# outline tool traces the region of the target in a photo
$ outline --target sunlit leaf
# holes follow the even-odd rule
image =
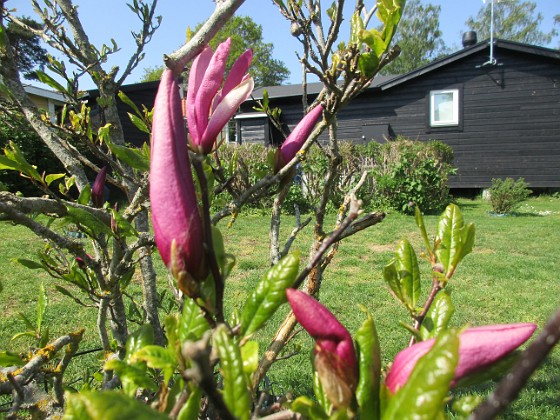
[[[299,255],[295,254],[289,254],[280,260],[275,266],[271,267],[249,297],[243,309],[241,320],[241,336],[247,336],[253,333],[263,326],[265,323],[287,299],[285,293],[286,289],[292,286],[296,278],[299,268]]]
[[[381,353],[379,340],[374,322],[372,316],[366,312],[367,318],[362,324],[355,335],[355,339],[359,364],[359,379],[356,391],[356,397],[360,410],[360,418],[364,420],[374,420],[379,419],[380,411],[380,403],[379,399],[381,372]]]
[[[88,391],[72,394],[68,394],[67,399],[66,410],[63,419],[66,420],[121,420],[125,419],[146,420],[161,420],[168,419],[168,416],[158,412],[136,399],[115,391]]]
[[[387,406],[382,415],[382,419],[413,419],[424,420],[437,418],[441,415],[458,360],[459,339],[457,330],[448,330],[438,338],[429,352],[419,359],[406,384],[390,398]]]
[[[238,345],[229,334],[228,328],[222,324],[217,327],[214,334],[214,345],[218,352],[220,360],[220,368],[223,378],[223,397],[226,405],[234,417],[243,420],[248,420],[251,416],[251,398],[247,381],[243,369],[243,363]]]

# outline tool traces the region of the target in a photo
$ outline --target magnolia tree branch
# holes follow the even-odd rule
[[[288,193],[292,179],[292,177],[288,176],[283,181],[279,191],[274,200],[272,209],[270,231],[269,230],[270,246],[270,255],[271,265],[275,265],[281,258],[280,247],[280,235],[281,213],[282,205]]]
[[[549,354],[560,339],[560,310],[559,309],[549,320],[543,330],[535,340],[526,349],[508,374],[503,378],[494,391],[486,401],[476,408],[471,417],[474,420],[481,420],[494,419],[503,412],[505,408],[515,400],[527,382],[529,378]]]
[[[238,8],[243,4],[245,0],[215,0],[216,6],[213,13],[191,39],[184,45],[173,53],[164,56],[165,65],[173,71],[177,75],[181,73],[186,65],[196,57],[205,47],[216,34],[233,15]]]
[[[82,339],[84,330],[63,336],[41,349],[22,367],[17,370],[13,376],[15,383],[5,380],[0,380],[0,395],[10,394],[15,386],[25,387],[36,375],[40,373],[42,367],[53,360],[54,356],[65,346],[69,346],[70,351],[75,352]]]

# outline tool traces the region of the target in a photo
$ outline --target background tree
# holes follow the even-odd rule
[[[230,36],[232,40],[231,52],[228,60],[227,67],[230,68],[233,63],[233,57],[237,57],[247,49],[253,48],[253,60],[250,72],[255,82],[255,87],[264,86],[281,85],[289,77],[290,72],[283,62],[273,58],[273,51],[274,47],[272,43],[265,43],[263,39],[262,26],[257,24],[249,16],[233,16],[209,43],[214,50],[218,45]],[[144,82],[159,80],[164,67],[152,67],[144,69],[144,74],[140,81]],[[200,29],[202,24],[196,25],[196,32]]]
[[[9,22],[6,28],[6,32],[12,49],[12,53],[20,71],[24,78],[29,80],[38,79],[34,71],[36,68],[43,69],[48,62],[47,52],[40,44],[40,38],[35,34],[12,22]],[[26,17],[20,19],[24,24],[36,30],[41,29],[41,24],[30,18]]]
[[[143,82],[159,81],[161,78],[164,68],[164,66],[151,66],[153,67],[148,67],[143,69],[143,76],[142,76],[140,81]]]
[[[406,5],[403,17],[399,25],[399,29],[393,39],[393,45],[399,44],[401,52],[398,58],[388,65],[382,70],[382,74],[403,74],[427,64],[444,53],[445,46],[439,26],[439,17],[442,6],[435,6],[429,3],[423,4],[418,0],[410,0]]]
[[[539,29],[543,18],[542,13],[536,13],[536,3],[531,1],[510,0],[506,2],[494,2],[494,37],[528,44],[544,46],[551,42],[556,33],[554,29],[549,32],[544,32]],[[490,38],[491,2],[488,2],[481,7],[476,17],[471,17],[466,21],[466,25],[472,30],[477,32],[479,41]]]

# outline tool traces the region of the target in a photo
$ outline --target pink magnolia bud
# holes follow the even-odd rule
[[[198,208],[188,152],[184,122],[181,111],[181,103],[178,84],[170,69],[163,72],[154,107],[150,172],[150,197],[152,217],[156,244],[163,260],[166,265],[178,279],[185,273],[198,280],[202,279],[205,273],[205,263],[203,247],[203,230],[202,221]]]
[[[353,399],[358,377],[357,362],[352,337],[346,329],[329,310],[309,295],[296,289],[288,289],[286,292],[287,298],[297,320],[316,342],[314,363],[324,390],[332,404],[336,407],[347,407]]]
[[[275,165],[275,172],[277,172],[281,169],[296,156],[297,152],[301,149],[303,145],[310,135],[321,116],[324,108],[321,103],[304,116],[280,147],[280,152],[276,154]]]
[[[517,324],[508,324],[484,326],[467,329],[460,334],[459,359],[452,386],[460,379],[483,370],[512,352],[530,338],[537,326],[531,323],[521,323]],[[403,350],[397,354],[385,382],[390,391],[394,393],[406,383],[418,360],[431,349],[435,341],[433,338],[416,344]]]
[[[107,167],[105,165],[99,172],[94,182],[91,192],[92,201],[95,207],[102,208],[105,201],[105,184],[107,171]]]
[[[235,113],[241,103],[245,101],[253,91],[254,85],[253,79],[247,72],[252,59],[252,50],[247,50],[235,61],[224,83],[224,72],[231,45],[231,39],[229,38],[219,45],[213,54],[211,47],[206,47],[195,59],[190,70],[188,83],[186,111],[189,133],[189,141],[194,150],[206,154],[212,151],[216,138],[223,128]]]

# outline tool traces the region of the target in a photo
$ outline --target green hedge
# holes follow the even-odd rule
[[[342,203],[345,194],[358,183],[364,171],[369,173],[357,196],[364,202],[365,209],[393,208],[406,213],[413,211],[412,203],[419,205],[423,212],[432,213],[441,211],[450,201],[449,189],[447,183],[449,175],[454,174],[452,148],[439,141],[419,142],[400,138],[382,145],[374,142],[363,145],[356,145],[350,142],[343,141],[338,144],[341,157],[338,176],[327,207],[330,211],[336,211]],[[229,187],[238,193],[256,182],[272,170],[272,157],[275,151],[256,144],[226,145],[221,148],[219,153],[226,179],[230,179]],[[298,168],[298,173],[283,206],[284,211],[293,212],[296,204],[301,212],[312,211],[318,204],[325,187],[325,178],[328,171],[329,160],[326,151],[320,145],[314,145],[305,156]],[[273,187],[268,194],[253,201],[248,208],[264,210],[271,205],[275,191]],[[230,194],[224,191],[214,197],[214,207],[218,208],[232,198]]]

